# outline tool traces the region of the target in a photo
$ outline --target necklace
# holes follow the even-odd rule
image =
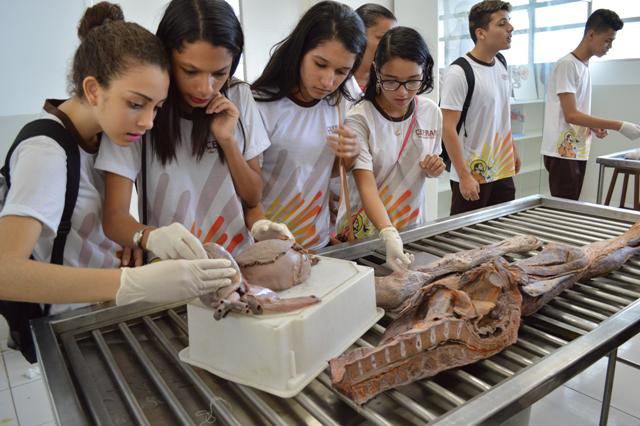
[[[395,128],[394,132],[396,136],[400,136],[404,134],[404,130],[408,115],[409,111],[409,107],[407,107],[400,118],[400,122],[394,122],[400,124],[399,126]],[[386,110],[385,111],[389,117],[393,117]]]

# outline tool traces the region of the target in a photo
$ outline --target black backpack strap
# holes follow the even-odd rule
[[[142,210],[141,214],[142,218],[142,223],[147,226],[148,223],[148,210],[147,206],[148,202],[147,193],[147,163],[146,159],[147,155],[147,139],[145,134],[142,141],[141,156],[141,166],[142,206]]]
[[[77,200],[80,177],[80,154],[78,146],[74,141],[74,136],[62,125],[53,119],[39,119],[26,124],[17,135],[6,156],[4,165],[0,171],[4,177],[8,189],[11,185],[10,170],[10,160],[11,156],[20,143],[27,139],[38,136],[46,136],[55,140],[65,151],[67,159],[67,179],[65,197],[65,202],[61,219],[53,245],[50,263],[62,264],[67,236],[71,228],[71,217]],[[0,301],[0,311],[9,324],[11,338],[28,361],[32,363],[38,361],[30,327],[30,320],[48,315],[52,305],[26,302]]]
[[[142,212],[139,212],[139,216],[141,216],[142,220],[142,224],[148,225],[148,205],[147,182],[147,145],[148,141],[145,133],[141,142],[142,143],[141,152],[141,195],[140,192],[140,188],[138,188],[138,197],[142,196]],[[143,251],[143,264],[147,264],[149,260],[148,253],[147,251]]]
[[[508,70],[508,67],[506,59],[503,54],[502,54],[498,52],[496,55],[496,57],[502,64],[505,68],[506,69]]]
[[[456,130],[458,134],[465,123],[467,115],[469,109],[475,86],[475,77],[471,66],[469,62],[463,57],[459,57],[451,64],[461,67],[465,75],[468,87],[467,93],[463,104],[463,108],[461,112],[460,118],[456,127]],[[466,125],[465,128],[465,136],[467,136],[466,133]]]
[[[71,219],[77,200],[80,178],[80,154],[78,146],[74,141],[74,136],[60,123],[51,119],[38,119],[25,125],[18,134],[7,154],[2,172],[6,180],[7,187],[10,188],[10,174],[9,170],[10,158],[17,147],[24,140],[37,136],[46,136],[52,138],[64,149],[67,159],[67,174],[65,200],[62,216],[53,245],[50,263],[62,265],[63,261],[63,255],[67,237],[71,227]]]

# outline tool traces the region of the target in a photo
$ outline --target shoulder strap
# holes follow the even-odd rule
[[[147,155],[147,137],[145,133],[141,142],[142,143],[141,152],[141,166],[142,206],[142,212],[138,212],[141,217],[143,225],[148,225],[148,210],[147,205],[148,201],[147,196],[147,163],[146,159]]]
[[[9,150],[5,159],[5,164],[1,171],[7,181],[7,187],[10,187],[10,175],[9,170],[10,158],[17,147],[22,141],[37,136],[47,136],[55,140],[65,151],[67,158],[67,174],[65,200],[62,216],[53,245],[50,263],[62,265],[63,257],[67,236],[71,228],[71,219],[77,200],[80,178],[80,155],[78,145],[73,141],[74,137],[63,125],[52,119],[38,119],[27,124],[22,128]]]
[[[496,55],[496,57],[502,64],[505,68],[506,69],[508,70],[508,68],[506,59],[502,53],[498,52]]]
[[[451,64],[459,66],[463,69],[468,86],[468,90],[464,102],[463,107],[460,118],[456,127],[457,134],[459,133],[461,128],[465,123],[467,114],[475,86],[475,77],[473,71],[469,62],[463,57],[459,57]],[[466,135],[466,125],[465,127],[465,137]]]

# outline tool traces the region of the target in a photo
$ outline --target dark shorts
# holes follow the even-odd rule
[[[585,176],[587,161],[579,160],[573,160],[548,156],[545,155],[543,160],[546,169],[549,173],[549,185],[551,196],[575,200],[579,199]]]
[[[515,185],[512,177],[484,184],[480,184],[480,192],[478,201],[469,201],[464,199],[461,195],[458,182],[450,181],[452,193],[451,206],[450,214],[453,215],[470,211],[481,208],[498,204],[504,202],[515,200]]]

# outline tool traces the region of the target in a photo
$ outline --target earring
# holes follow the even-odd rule
[[[378,96],[381,92],[381,84],[378,80],[378,82],[376,82],[376,93]]]

